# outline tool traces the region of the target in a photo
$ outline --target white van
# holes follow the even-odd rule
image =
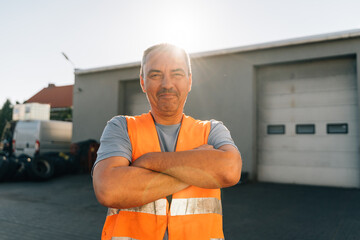
[[[18,121],[15,128],[12,143],[13,150],[15,157],[19,157],[20,155],[25,154],[31,157],[51,152],[69,152],[72,136],[72,123],[70,122],[49,120],[32,120],[28,121]]]

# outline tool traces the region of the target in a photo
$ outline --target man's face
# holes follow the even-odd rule
[[[142,89],[147,95],[153,113],[165,116],[170,116],[182,113],[185,102],[188,94],[191,89],[192,80],[184,57],[181,53],[175,52],[171,52],[157,51],[155,50],[148,55],[145,62],[143,77],[140,77]]]

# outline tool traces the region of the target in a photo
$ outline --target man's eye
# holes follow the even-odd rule
[[[158,74],[152,74],[151,73],[150,78],[158,78],[162,75]]]
[[[185,75],[181,73],[175,73],[174,75],[177,77],[181,77]]]

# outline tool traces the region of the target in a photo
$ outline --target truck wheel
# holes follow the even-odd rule
[[[9,160],[5,154],[0,153],[0,181],[6,180],[5,179],[6,175],[8,170]]]
[[[33,180],[47,180],[54,176],[54,165],[51,159],[47,159],[40,156],[41,157],[30,158],[29,156],[26,160],[25,167],[29,177]]]

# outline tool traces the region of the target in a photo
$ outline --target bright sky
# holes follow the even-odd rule
[[[360,0],[180,0],[21,0],[0,0],[0,108],[8,97],[14,105],[15,101],[23,102],[51,83],[61,86],[74,83],[73,67],[60,52],[65,52],[77,68],[83,69],[139,61],[144,50],[151,45],[162,42],[168,42],[182,46],[191,53],[208,51],[300,37],[356,29],[360,28],[360,19],[359,14]]]

